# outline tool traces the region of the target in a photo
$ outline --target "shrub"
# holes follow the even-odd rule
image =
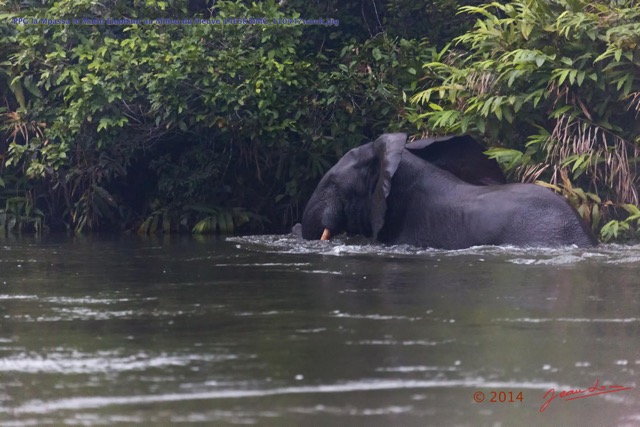
[[[432,62],[425,64],[429,87],[414,96],[413,100],[424,108],[412,118],[419,127],[427,127],[446,132],[469,132],[484,136],[502,147],[489,150],[490,154],[502,162],[519,180],[530,181],[545,177],[557,190],[565,192],[596,229],[604,221],[639,203],[637,158],[640,135],[637,117],[640,112],[640,83],[636,77],[640,71],[640,58],[637,53],[640,36],[640,11],[633,1],[530,0],[462,7],[462,12],[479,16],[473,30],[455,39],[455,44],[441,51]],[[605,239],[616,236],[610,224],[601,235]],[[635,225],[625,230],[637,231],[637,218]]]

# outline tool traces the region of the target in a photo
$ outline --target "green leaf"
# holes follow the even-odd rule
[[[528,40],[530,35],[533,28],[533,25],[525,21],[522,21],[520,25],[521,33],[525,40]],[[541,64],[537,65],[541,67]],[[537,64],[537,59],[536,62]]]
[[[573,109],[573,106],[569,105],[566,105],[554,110],[551,114],[551,117],[556,118],[556,119],[560,117],[566,113],[567,112]]]
[[[99,122],[99,124],[97,128],[97,132],[99,132],[102,130],[100,129],[105,129],[110,125],[110,121],[108,118],[102,117]]]
[[[24,87],[33,95],[39,98],[42,98],[42,94],[37,86],[33,82],[31,78],[32,77],[28,77],[23,80]]]
[[[640,215],[640,209],[636,206],[632,204],[623,204],[622,207],[628,212],[632,215]]]
[[[10,87],[15,96],[18,103],[22,108],[26,108],[26,102],[22,88],[22,86],[20,83],[19,77],[15,77],[10,84]]]
[[[616,49],[614,52],[614,57],[615,61],[619,62],[621,58],[622,54],[622,50],[620,49]]]

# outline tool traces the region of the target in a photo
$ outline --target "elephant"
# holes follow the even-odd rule
[[[537,247],[577,246],[588,247],[596,245],[597,241],[590,229],[566,199],[551,190],[535,184],[515,183],[508,184],[497,162],[485,156],[481,145],[468,135],[460,135],[429,138],[407,143],[407,135],[403,133],[390,133],[347,152],[321,179],[304,210],[301,225],[296,225],[293,230],[308,240],[326,240],[345,231],[349,235],[362,235],[390,245],[406,244],[414,246],[453,250],[484,245],[507,245]]]

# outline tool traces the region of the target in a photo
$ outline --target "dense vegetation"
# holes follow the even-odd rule
[[[80,1],[11,2],[0,17],[0,229],[66,228],[79,232],[89,229],[130,229],[148,233],[186,230],[198,232],[285,231],[296,219],[320,177],[343,152],[385,131],[470,132],[494,146],[490,151],[517,180],[541,179],[568,196],[597,229],[605,223],[603,238],[630,236],[639,220],[636,163],[640,101],[637,46],[640,21],[632,2],[537,0],[481,5],[482,1],[334,0],[244,1],[106,2]],[[198,24],[194,19],[260,18],[277,19],[336,19],[339,25]],[[108,19],[192,19],[191,23],[106,24]],[[31,24],[31,19],[83,19],[95,20],[76,24]],[[27,24],[12,22],[18,18],[28,18]]]
[[[425,67],[430,81],[430,87],[414,96],[414,100],[425,106],[425,111],[416,118],[420,126],[442,132],[468,132],[482,135],[494,144],[502,147],[489,150],[519,181],[543,180],[542,184],[564,193],[604,240],[631,237],[637,234],[640,217],[638,206],[638,145],[640,141],[640,81],[638,77],[640,70],[640,11],[634,1],[522,0],[505,4],[495,3],[463,7],[462,11],[479,17],[474,29],[455,39],[453,44],[433,58]]]

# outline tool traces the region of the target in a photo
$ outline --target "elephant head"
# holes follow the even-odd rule
[[[403,133],[383,134],[375,141],[353,149],[343,156],[323,177],[309,201],[304,212],[301,227],[294,227],[294,232],[306,239],[327,239],[334,235],[345,232],[351,235],[361,235],[376,238],[384,225],[387,208],[387,199],[392,187],[392,180],[397,170],[403,155],[415,155],[436,166],[452,173],[468,183],[478,185],[505,183],[505,178],[496,162],[484,156],[482,147],[469,136],[455,136],[428,138],[406,144],[407,135]]]
[[[302,228],[302,237],[306,239],[328,239],[333,235],[345,232],[352,235],[357,234],[376,238],[383,224],[386,210],[386,199],[391,188],[391,180],[398,167],[406,141],[406,134],[396,133],[383,135],[375,141],[350,150],[322,178],[308,203],[303,215]]]

